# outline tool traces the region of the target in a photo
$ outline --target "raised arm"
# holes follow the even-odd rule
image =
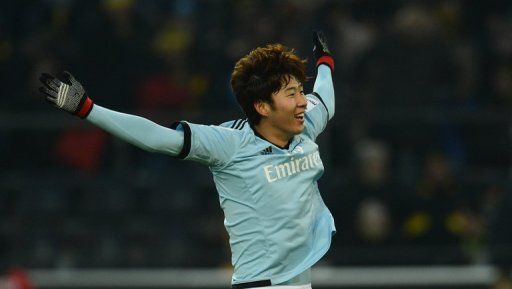
[[[313,31],[313,55],[314,55],[317,68],[317,74],[313,89],[313,92],[307,95],[308,103],[305,116],[306,118],[305,134],[309,135],[312,139],[316,139],[319,134],[325,129],[330,119],[334,116],[335,110],[335,100],[332,76],[332,72],[334,71],[334,60],[329,50],[323,33],[319,31]]]
[[[328,66],[324,65],[319,65],[317,69],[318,70],[316,79],[314,84],[313,91],[315,93],[319,96],[325,105],[328,111],[329,116],[329,120],[334,116],[335,110],[335,97],[331,71]]]
[[[184,140],[184,136],[183,132],[167,128],[141,117],[113,111],[94,104],[88,96],[80,83],[69,73],[65,72],[64,76],[62,81],[49,74],[45,73],[41,75],[40,80],[44,86],[39,88],[40,92],[44,94],[47,101],[59,108],[85,119],[108,132],[146,151],[164,153],[174,156],[178,155],[183,146]]]
[[[332,78],[332,73],[334,70],[334,60],[328,48],[325,37],[321,31],[313,31],[313,52],[316,59],[317,71],[317,76],[314,84],[313,91],[316,96],[320,98],[327,110],[329,115],[329,119],[333,118],[335,111],[335,101],[334,88]]]

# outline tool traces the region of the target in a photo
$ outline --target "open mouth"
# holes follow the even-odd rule
[[[297,114],[293,117],[295,117],[295,119],[299,120],[303,120],[304,118],[304,112]]]

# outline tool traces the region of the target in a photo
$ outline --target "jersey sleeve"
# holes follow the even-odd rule
[[[305,115],[305,132],[311,139],[315,140],[317,137],[325,128],[329,119],[329,115],[326,106],[322,102],[321,96],[314,93],[307,95],[307,107]]]
[[[142,149],[151,152],[164,153],[175,157],[182,149],[183,141],[183,133],[164,127],[144,118],[134,115],[114,111],[95,104],[87,118],[88,121],[117,137]]]
[[[318,68],[318,72],[312,93],[307,95],[307,106],[305,116],[305,133],[313,140],[324,130],[328,122],[334,115],[335,110],[334,91],[331,72],[327,65],[320,65]]]
[[[186,160],[190,160],[205,164],[213,168],[217,167],[221,167],[229,163],[240,145],[241,137],[235,129],[212,125],[206,125],[194,124],[183,121],[173,124],[172,128],[184,132],[184,143],[181,151],[176,157]]]

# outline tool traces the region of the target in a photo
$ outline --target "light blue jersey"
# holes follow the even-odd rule
[[[302,134],[294,136],[287,150],[280,148],[258,136],[245,120],[236,120],[217,126],[209,126],[181,122],[180,128],[185,134],[185,144],[180,155],[183,159],[196,161],[208,165],[212,172],[225,218],[224,224],[229,234],[234,272],[232,280],[233,284],[269,279],[274,285],[288,280],[308,269],[324,255],[330,246],[331,237],[335,230],[333,218],[324,203],[318,190],[317,181],[323,174],[324,168],[315,139],[324,128],[329,116],[326,108],[316,95],[308,95],[308,109],[305,115],[305,129]]]
[[[233,284],[264,280],[271,280],[271,284],[280,284],[287,281],[300,282],[309,278],[309,268],[319,260],[328,250],[335,227],[331,214],[323,202],[316,183],[323,173],[324,168],[315,139],[324,129],[328,121],[334,114],[334,93],[330,68],[320,64],[312,95],[307,95],[308,105],[305,115],[305,130],[292,139],[287,149],[280,148],[258,136],[245,120],[230,121],[219,126],[209,126],[180,122],[172,129],[161,126],[144,118],[114,111],[95,105],[87,120],[118,137],[147,151],[158,152],[206,164],[212,172],[225,218],[224,224],[229,234],[234,272],[232,280]]]

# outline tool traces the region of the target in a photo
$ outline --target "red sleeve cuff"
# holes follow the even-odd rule
[[[88,97],[87,96],[81,108],[77,114],[80,118],[86,118],[92,109],[93,105],[93,101]]]
[[[320,57],[317,61],[316,65],[319,66],[320,64],[324,64],[328,65],[331,69],[333,72],[334,70],[334,59],[329,55],[325,55],[321,57]]]

